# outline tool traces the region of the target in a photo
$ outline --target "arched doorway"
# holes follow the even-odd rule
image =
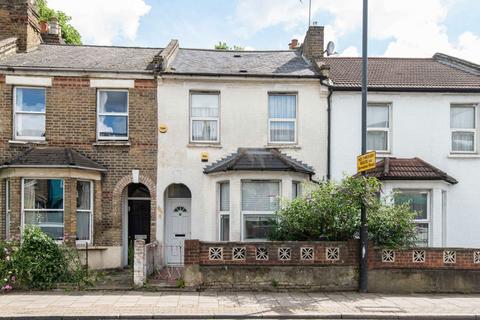
[[[179,265],[183,264],[183,255],[184,241],[191,238],[191,193],[188,187],[183,184],[172,184],[165,190],[165,259],[167,265]]]
[[[126,230],[125,234],[128,242],[128,264],[132,263],[133,242],[136,240],[145,240],[146,243],[149,243],[151,239],[151,198],[150,193],[147,187],[140,183],[131,183],[126,188],[126,202],[127,206],[126,215]]]

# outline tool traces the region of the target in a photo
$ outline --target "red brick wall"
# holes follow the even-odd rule
[[[54,77],[52,87],[46,89],[46,142],[39,146],[58,147],[69,147],[106,167],[107,172],[103,174],[101,184],[95,184],[96,189],[102,185],[101,206],[95,205],[94,228],[95,245],[121,245],[121,219],[120,204],[114,205],[114,188],[121,182],[123,187],[126,181],[131,181],[131,170],[136,169],[140,170],[141,177],[145,177],[144,181],[149,181],[148,185],[152,197],[151,214],[153,231],[156,217],[155,192],[157,152],[157,111],[156,80],[136,80],[134,89],[129,89],[129,144],[111,145],[104,145],[96,142],[96,88],[90,88],[89,77]],[[5,76],[0,74],[0,145],[0,164],[37,144],[22,145],[9,143],[13,136],[13,86],[5,84]],[[12,198],[12,228],[17,228],[20,215],[20,197]],[[4,208],[0,208],[0,212],[4,213]],[[155,239],[154,232],[151,240]],[[74,231],[72,226],[69,231]]]

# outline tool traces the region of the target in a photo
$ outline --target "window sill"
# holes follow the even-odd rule
[[[132,144],[128,141],[98,141],[92,144],[94,146],[129,146]]]
[[[39,144],[44,145],[49,144],[44,140],[9,140],[8,143],[11,144],[17,144],[21,145],[30,144]]]
[[[108,247],[106,246],[100,246],[88,245],[88,250],[108,250]],[[77,250],[86,250],[86,248],[85,244],[81,243],[77,243],[76,246]]]
[[[302,148],[299,145],[295,144],[269,144],[265,146],[265,148],[270,149],[297,149],[297,150]]]
[[[222,145],[217,143],[218,144],[212,143],[214,144],[202,143],[190,143],[186,145],[188,146],[186,147],[191,148],[215,148],[219,149],[223,148]]]
[[[448,158],[457,159],[463,159],[461,158],[471,159],[480,158],[480,155],[475,153],[476,154],[471,153],[473,154],[452,153],[447,156]]]

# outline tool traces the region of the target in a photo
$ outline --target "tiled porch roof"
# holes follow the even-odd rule
[[[458,181],[444,172],[432,165],[419,158],[415,157],[416,158],[386,158],[383,160],[378,162],[376,168],[365,172],[367,176],[375,177],[381,180],[442,180],[452,184],[457,184]]]
[[[48,167],[55,168],[74,168],[98,171],[106,171],[106,168],[74,150],[67,148],[48,147],[46,148],[32,148],[20,155],[0,165],[0,168],[6,168],[10,167],[13,168],[24,167],[33,168],[37,167],[48,168]]]
[[[312,167],[305,164],[282,153],[276,149],[262,148],[239,148],[237,152],[208,166],[204,169],[204,173],[206,174],[229,171],[290,171],[314,175],[315,173]]]

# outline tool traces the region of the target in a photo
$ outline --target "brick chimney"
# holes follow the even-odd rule
[[[324,51],[324,27],[322,26],[313,25],[309,27],[309,28],[306,34],[302,48],[302,52],[305,57],[311,61],[315,60],[315,59],[323,57]]]
[[[39,18],[35,4],[35,0],[0,0],[0,38],[17,37],[17,52],[27,52],[36,49],[41,42],[41,39],[39,25]]]

